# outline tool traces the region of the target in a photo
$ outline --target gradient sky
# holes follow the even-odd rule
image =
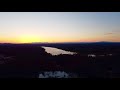
[[[19,43],[38,42],[88,42],[105,41],[109,41],[120,42],[120,12],[0,12],[0,42],[3,43]]]

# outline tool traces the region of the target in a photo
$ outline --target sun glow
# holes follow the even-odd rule
[[[19,37],[19,43],[27,43],[38,42],[42,42],[42,41],[39,37],[31,35],[21,35],[23,36]]]

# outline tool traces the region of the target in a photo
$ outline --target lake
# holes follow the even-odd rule
[[[66,54],[73,55],[74,54],[78,54],[75,52],[66,51],[64,50],[52,47],[48,47],[42,46],[42,48],[44,48],[46,52],[52,54],[50,55],[55,55]]]

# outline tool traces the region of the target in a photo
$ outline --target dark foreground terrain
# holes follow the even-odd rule
[[[116,78],[120,77],[120,43],[111,43],[100,42],[96,43],[73,43],[45,44],[0,44],[0,78],[18,77],[27,78],[38,78],[38,76],[40,72],[49,71],[63,71],[67,72],[76,73],[78,78],[89,78],[93,77],[94,78],[98,77],[107,78]],[[64,55],[52,56],[52,55],[45,52],[45,50],[40,46],[46,46],[53,47],[65,50],[77,52],[79,54],[73,55]]]

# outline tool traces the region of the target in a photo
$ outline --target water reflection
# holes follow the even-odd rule
[[[46,52],[51,54],[54,55],[67,54],[71,55],[76,54],[78,53],[67,51],[64,50],[51,47],[47,47],[43,46],[41,47],[44,48]]]
[[[42,73],[39,74],[39,78],[69,78],[69,74],[63,71],[54,71],[56,72],[51,71],[50,72],[46,72]]]
[[[88,54],[88,57],[96,57],[96,55],[94,54]]]

